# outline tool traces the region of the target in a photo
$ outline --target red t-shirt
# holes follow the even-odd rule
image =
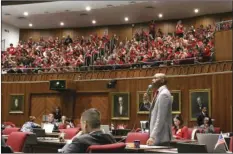
[[[179,34],[183,33],[183,26],[184,25],[181,24],[177,25],[176,29],[176,33]]]
[[[188,139],[188,127],[185,126],[180,129],[176,130],[174,126],[172,129],[172,133],[175,137],[177,139]]]
[[[14,55],[16,54],[16,51],[14,47],[9,47],[8,49],[7,47],[7,52],[8,50],[9,54]]]

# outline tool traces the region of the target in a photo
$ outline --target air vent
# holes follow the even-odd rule
[[[27,19],[25,17],[18,17],[19,20]]]
[[[3,14],[7,16],[12,15],[8,13],[7,13]]]
[[[114,6],[110,4],[108,5],[106,6],[108,7],[112,7]]]
[[[80,16],[85,16],[89,14],[83,13],[81,13]]]
[[[147,6],[144,8],[149,9],[154,9],[154,7],[152,6]]]

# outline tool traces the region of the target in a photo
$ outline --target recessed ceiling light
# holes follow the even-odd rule
[[[28,12],[24,12],[24,14],[23,12],[24,16],[28,16]]]
[[[91,21],[93,22],[91,23],[96,24],[96,21],[94,20]]]
[[[129,20],[128,17],[125,17],[124,20],[127,21]]]
[[[164,17],[162,16],[164,15],[160,13],[158,16],[160,18]]]
[[[91,9],[90,5],[89,7],[88,5],[86,8],[86,11],[90,11]]]
[[[29,25],[29,27],[32,27],[33,26],[31,22]]]
[[[197,13],[199,12],[199,9],[194,9],[194,12]]]
[[[60,25],[63,26],[65,24],[62,22],[60,22]]]

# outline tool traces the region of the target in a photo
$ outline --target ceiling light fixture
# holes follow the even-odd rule
[[[29,27],[32,27],[34,25],[31,23],[29,23]]]
[[[62,22],[59,23],[61,24],[59,25],[64,26],[64,23]]]
[[[24,16],[28,16],[28,12],[24,12],[24,14],[23,12]]]
[[[127,21],[129,20],[128,17],[125,17],[124,20]]]
[[[197,13],[199,12],[199,9],[194,9],[194,12]]]
[[[162,16],[164,15],[160,13],[158,16],[160,18],[164,17]]]
[[[89,7],[88,5],[86,8],[86,11],[90,11],[91,9],[90,5]]]
[[[96,21],[94,20],[92,20],[92,24],[96,24]]]

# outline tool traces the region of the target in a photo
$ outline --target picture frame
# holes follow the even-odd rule
[[[149,97],[149,104],[147,103],[143,103],[143,97],[145,92],[146,94],[146,91],[137,91],[137,113],[140,114],[149,114],[150,109],[151,105],[152,97],[153,96],[151,91],[151,93],[148,93]]]
[[[172,114],[181,114],[181,91],[179,90],[171,90],[170,93],[171,91],[172,99]]]
[[[118,92],[114,93],[111,93],[111,119],[114,120],[129,120],[130,118],[130,94],[126,92]]]
[[[24,94],[10,94],[10,98],[9,109],[9,113],[12,114],[23,114],[24,112]]]
[[[189,114],[190,118],[190,121],[196,121],[198,116],[201,112],[201,108],[202,106],[206,106],[208,111],[207,111],[209,116],[211,116],[211,90],[209,89],[195,89],[193,90],[189,90],[189,104],[190,108],[189,110],[190,116]]]

